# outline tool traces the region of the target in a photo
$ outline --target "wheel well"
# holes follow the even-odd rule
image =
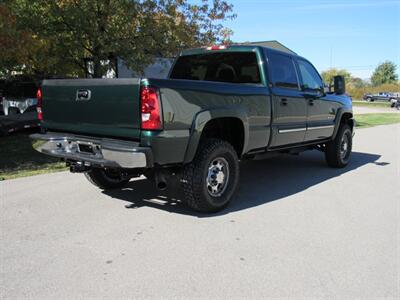
[[[354,116],[350,113],[344,113],[341,118],[341,119],[340,123],[342,124],[346,124],[350,125],[351,129],[353,129],[354,122],[353,117]]]
[[[233,117],[224,117],[210,120],[205,126],[202,132],[201,139],[202,140],[206,138],[216,138],[224,140],[228,142],[233,146],[237,153],[240,158],[242,154],[244,143],[244,127],[242,122],[240,119]]]

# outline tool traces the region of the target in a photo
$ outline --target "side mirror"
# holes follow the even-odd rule
[[[339,95],[344,94],[346,92],[345,87],[345,80],[343,76],[339,75],[334,77],[334,92]]]

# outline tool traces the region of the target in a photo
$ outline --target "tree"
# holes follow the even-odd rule
[[[11,12],[9,8],[3,3],[0,6],[0,54],[1,52],[0,61],[0,72],[3,77],[9,76],[12,70],[19,70],[22,66],[22,62],[27,60],[29,55],[28,49],[24,45],[33,43],[30,33],[26,31],[21,31],[17,29],[15,16]]]
[[[386,62],[379,64],[374,71],[372,76],[371,79],[372,84],[375,86],[387,83],[396,83],[398,77],[396,73],[396,68],[397,68],[396,64],[390,61],[386,61]]]
[[[236,17],[232,12],[232,6],[223,0],[213,0],[211,5],[205,0],[198,5],[189,4],[187,0],[13,0],[10,6],[17,19],[17,27],[21,30],[30,30],[36,38],[42,42],[48,58],[53,59],[53,68],[64,70],[73,69],[75,74],[87,71],[87,62],[91,61],[93,66],[91,76],[96,77],[101,77],[110,69],[115,69],[115,58],[119,57],[134,71],[140,71],[158,56],[173,57],[181,48],[199,46],[221,41],[225,37],[227,29],[222,26],[221,22]],[[41,57],[40,61],[47,60]]]
[[[351,74],[346,70],[344,69],[340,69],[332,68],[322,72],[321,75],[325,83],[332,85],[334,80],[333,78],[338,75],[344,76],[345,80],[346,83],[350,82],[351,78]]]
[[[367,82],[366,83],[363,79],[356,77],[351,77],[350,81],[347,83],[352,87],[353,87],[357,89],[362,88],[368,85]]]

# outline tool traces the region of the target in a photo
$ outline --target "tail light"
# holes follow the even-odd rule
[[[145,130],[162,130],[161,111],[160,102],[158,98],[158,94],[156,89],[152,87],[142,87],[140,92],[141,106],[141,128]]]
[[[36,95],[37,101],[37,115],[39,120],[41,121],[43,120],[42,105],[42,92],[41,88],[38,88]]]

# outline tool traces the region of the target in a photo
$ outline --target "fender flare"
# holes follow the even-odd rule
[[[184,163],[188,163],[192,161],[196,153],[200,140],[203,130],[209,121],[217,119],[222,118],[235,118],[239,119],[242,123],[244,130],[244,140],[242,152],[241,154],[243,154],[247,148],[249,136],[249,124],[246,110],[243,108],[234,107],[236,108],[225,107],[217,108],[205,110],[198,112],[194,117],[190,131],[190,135],[188,145],[186,150],[184,159]]]
[[[342,108],[339,108],[336,115],[334,133],[333,131],[332,139],[335,139],[337,133],[339,129],[342,118],[344,114],[351,114],[351,118],[352,122],[351,127],[352,125],[352,131],[354,131],[355,123],[353,116],[354,116],[352,110],[350,109],[345,108],[341,107]]]

